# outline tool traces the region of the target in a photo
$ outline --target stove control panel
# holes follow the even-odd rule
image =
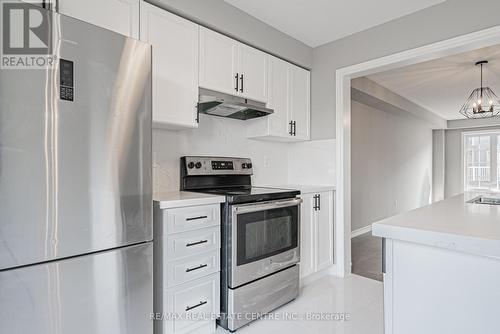
[[[251,160],[247,158],[237,158],[215,157],[207,157],[187,156],[181,158],[181,164],[187,175],[253,175],[253,166]]]

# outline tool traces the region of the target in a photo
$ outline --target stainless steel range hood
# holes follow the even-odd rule
[[[272,109],[266,108],[264,103],[253,101],[238,97],[209,90],[201,89],[200,88],[199,93],[198,112],[210,115],[246,120],[269,115],[274,112]]]

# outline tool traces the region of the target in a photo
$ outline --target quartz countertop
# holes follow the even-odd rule
[[[500,205],[494,205],[467,203],[472,199],[481,195],[489,197],[500,197],[499,193],[495,195],[475,192],[468,192],[398,215],[397,215],[372,224],[372,235],[392,239],[400,240],[455,250],[478,255],[500,258]]]
[[[152,196],[156,206],[157,204],[160,209],[167,209],[180,207],[202,205],[217,204],[225,202],[225,196],[214,195],[194,192],[180,191],[174,191],[170,192],[166,192],[156,193]]]

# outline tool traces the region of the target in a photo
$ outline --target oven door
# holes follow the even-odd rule
[[[302,199],[294,198],[293,199],[236,205],[232,205],[232,221],[230,222],[231,234],[230,250],[227,255],[231,257],[229,263],[229,287],[234,288],[288,267],[299,262],[300,258],[299,244],[300,206]]]

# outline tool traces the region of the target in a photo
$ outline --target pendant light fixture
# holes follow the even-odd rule
[[[483,60],[475,63],[476,66],[480,65],[481,77],[481,83],[479,88],[474,89],[470,95],[465,103],[460,110],[461,114],[468,118],[484,118],[496,116],[500,113],[500,102],[496,94],[492,91],[490,87],[483,87],[483,65],[489,64],[487,60]]]

